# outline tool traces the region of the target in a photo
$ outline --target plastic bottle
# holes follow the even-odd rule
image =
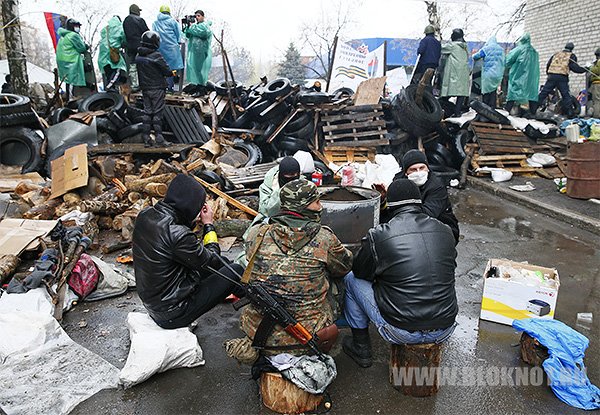
[[[355,172],[354,168],[350,165],[348,165],[343,167],[342,172],[342,176],[341,185],[344,186],[353,186],[355,182]]]

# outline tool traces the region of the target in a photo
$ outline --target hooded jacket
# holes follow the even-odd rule
[[[160,36],[160,45],[159,50],[162,55],[171,69],[176,70],[181,70],[184,66],[179,44],[182,40],[182,35],[183,35],[178,23],[169,14],[159,13],[156,21],[152,24],[153,31],[157,32]]]
[[[138,216],[135,223],[133,235],[133,247],[134,269],[138,294],[151,317],[156,321],[164,321],[177,318],[185,313],[188,300],[197,288],[200,281],[211,273],[203,268],[208,265],[214,268],[222,267],[219,257],[220,251],[218,243],[209,243],[203,246],[190,228],[194,213],[198,214],[200,206],[193,212],[189,209],[180,212],[171,204],[161,201],[154,206],[144,209]]]
[[[434,34],[428,34],[421,40],[418,47],[417,54],[420,55],[418,65],[419,68],[425,65],[429,65],[426,67],[437,67],[441,56],[441,44],[439,40],[435,38]],[[419,72],[417,69],[415,72]]]
[[[395,210],[393,218],[388,222],[370,230],[362,242],[361,248],[354,260],[353,270],[356,277],[373,282],[375,300],[383,318],[391,325],[409,331],[443,329],[449,327],[454,323],[458,310],[455,286],[456,251],[453,236],[449,228],[438,221],[423,213],[418,205],[408,205]]]
[[[122,23],[117,16],[113,16],[105,27],[101,31],[101,38],[99,43],[98,62],[98,66],[102,71],[107,65],[114,69],[126,71],[127,68],[125,60],[120,51],[120,49],[126,45],[126,41]],[[119,50],[119,62],[113,62],[110,58],[110,53],[109,44],[111,48]]]
[[[139,81],[139,85],[142,90],[163,90],[167,88],[167,83],[165,78],[173,75],[167,63],[158,50],[157,50],[142,46],[138,48],[138,54],[135,59]]]
[[[500,84],[504,75],[505,59],[504,50],[497,42],[495,36],[492,36],[486,43],[473,57],[474,60],[483,59],[482,80],[481,92],[484,94],[494,92]]]
[[[517,46],[509,52],[506,58],[506,68],[509,69],[509,75],[507,101],[514,101],[518,103],[525,103],[529,101],[538,101],[540,72],[539,63],[539,53],[532,47],[529,33],[525,33],[518,41]]]
[[[253,227],[248,238],[252,242],[246,248],[247,255],[253,251],[257,235],[265,226],[269,227],[260,246],[256,252],[250,282],[260,282],[269,293],[283,301],[287,308],[307,329],[313,333],[333,323],[333,313],[331,305],[327,298],[330,285],[329,278],[340,278],[350,271],[352,264],[352,253],[345,248],[330,229],[296,214],[282,213],[272,217],[272,224]],[[244,309],[241,318],[242,329],[252,340],[262,319],[261,313],[251,305]],[[267,347],[298,346],[298,341],[277,326],[267,343]]]
[[[140,46],[141,37],[144,32],[149,31],[149,29],[144,19],[138,15],[131,13],[123,20],[123,29],[125,34],[126,40],[126,47],[128,55],[135,55],[135,54]]]
[[[467,44],[463,41],[452,41],[442,45],[441,53],[446,59],[443,75],[441,93],[441,97],[456,96],[469,96],[469,74],[470,72],[468,64]]]
[[[82,54],[88,49],[80,34],[61,27],[57,30],[60,37],[57,45],[56,54],[57,65],[60,79],[64,79],[67,84],[78,86],[86,86],[83,57]]]
[[[188,39],[187,54],[186,80],[192,84],[201,85],[206,85],[212,62],[212,52],[211,48],[212,34],[211,28],[212,22],[207,21],[200,23],[196,23],[192,25],[185,30],[185,34]]]

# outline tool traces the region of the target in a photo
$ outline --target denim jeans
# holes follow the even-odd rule
[[[384,320],[376,303],[372,286],[372,282],[364,280],[358,279],[350,272],[344,279],[346,289],[344,314],[351,328],[367,328],[370,321],[373,322],[381,336],[388,342],[396,344],[410,344],[441,343],[448,339],[455,329],[456,323],[449,327],[444,329],[418,331],[410,332],[394,326],[388,323]]]

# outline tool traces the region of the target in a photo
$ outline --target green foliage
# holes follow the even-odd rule
[[[292,41],[286,51],[284,60],[279,65],[278,76],[288,78],[294,84],[302,84],[305,79],[305,72],[304,67],[301,62],[301,58],[300,53],[296,47]]]

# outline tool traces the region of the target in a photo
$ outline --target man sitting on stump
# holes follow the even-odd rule
[[[330,278],[340,278],[350,271],[352,264],[352,253],[345,248],[330,229],[321,225],[320,220],[322,210],[316,185],[302,178],[287,183],[280,189],[281,211],[272,217],[270,223],[252,228],[249,239],[250,243],[246,250],[249,263],[247,272],[248,282],[260,283],[271,295],[280,300],[288,310],[309,332],[313,333],[332,325],[335,319],[329,294]],[[264,353],[271,355],[287,352],[293,354],[307,354],[309,349],[277,325],[272,333],[265,333],[264,338],[257,338],[260,326],[264,316],[250,304],[244,310],[241,316],[241,328],[248,335],[247,344],[254,340],[253,347],[264,347]]]
[[[368,330],[369,322],[373,322],[381,336],[390,343],[405,344],[442,343],[453,333],[458,310],[455,287],[456,252],[453,235],[449,227],[423,213],[419,190],[415,184],[406,178],[393,181],[387,192],[388,206],[393,216],[389,222],[370,230],[362,242],[361,248],[354,260],[353,271],[344,280],[346,288],[344,313],[353,335],[343,339],[343,349],[360,367],[369,367],[372,363],[371,345]]]
[[[230,278],[237,280],[244,269],[238,265],[225,266],[227,259],[220,257],[220,250],[214,226],[212,209],[206,203],[206,193],[203,187],[190,176],[179,174],[170,184],[165,198],[154,206],[144,209],[136,219],[133,235],[133,258],[137,290],[142,301],[152,319],[162,328],[171,329],[187,326],[222,301],[232,292],[239,296],[244,296],[233,284],[221,277],[210,272],[206,267],[217,269]],[[192,230],[198,219],[203,225],[203,235],[201,243]]]

